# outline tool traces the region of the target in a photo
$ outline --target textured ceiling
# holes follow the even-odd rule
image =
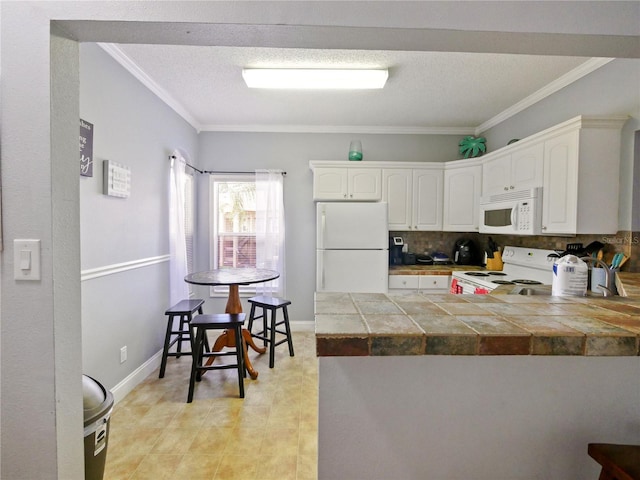
[[[196,128],[207,130],[286,130],[343,128],[416,129],[474,129],[552,83],[588,60],[582,57],[543,56],[504,54],[351,50],[334,50],[155,45],[117,45],[118,53],[127,57],[166,98],[183,108]],[[248,89],[242,80],[241,71],[243,67],[316,67],[389,68],[389,79],[384,89],[368,91],[278,91]]]

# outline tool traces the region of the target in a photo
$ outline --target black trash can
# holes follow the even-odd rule
[[[84,432],[85,480],[103,480],[107,451],[110,419],[114,402],[113,395],[91,376],[83,375]]]

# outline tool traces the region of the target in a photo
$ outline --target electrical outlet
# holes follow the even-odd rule
[[[127,346],[123,346],[120,350],[120,363],[124,363],[127,359]]]

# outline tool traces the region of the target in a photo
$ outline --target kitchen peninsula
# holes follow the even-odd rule
[[[425,295],[415,292],[380,294],[316,293],[316,340],[320,366],[319,395],[319,478],[432,479],[596,479],[600,468],[587,454],[588,442],[640,443],[640,293],[633,274],[623,275],[627,297],[598,298],[504,295],[514,287],[501,287],[489,295]]]

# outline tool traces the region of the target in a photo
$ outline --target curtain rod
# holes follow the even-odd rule
[[[194,170],[201,174],[252,174],[256,171],[213,171],[201,170],[191,165],[185,161],[184,164]],[[179,158],[175,155],[169,155],[169,159],[173,161]],[[288,173],[285,171],[279,171],[284,177]]]
[[[202,174],[203,173],[205,173],[201,170],[200,170],[186,162],[187,161],[183,161],[184,165]],[[172,161],[176,160],[179,158],[175,155],[170,155],[169,158]]]

